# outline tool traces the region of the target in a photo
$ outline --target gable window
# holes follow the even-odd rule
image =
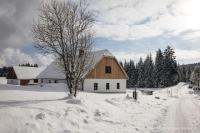
[[[94,90],[98,90],[98,83],[94,83]]]
[[[106,83],[106,90],[109,90],[110,88],[110,84],[108,83]]]
[[[105,66],[105,73],[111,73],[111,66]]]
[[[120,83],[117,83],[117,89],[120,89]]]

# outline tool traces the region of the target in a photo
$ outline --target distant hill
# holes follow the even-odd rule
[[[190,67],[194,69],[194,68],[196,65],[200,65],[200,61],[199,63],[195,63],[187,64],[180,65],[180,67]]]

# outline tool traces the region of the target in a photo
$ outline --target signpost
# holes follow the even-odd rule
[[[138,94],[136,90],[137,86],[136,84],[135,86],[135,90],[133,92],[133,97],[136,101],[138,97]]]

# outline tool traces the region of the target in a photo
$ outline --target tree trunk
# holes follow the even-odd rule
[[[77,95],[78,86],[78,82],[76,82],[74,90],[74,97],[78,96]]]

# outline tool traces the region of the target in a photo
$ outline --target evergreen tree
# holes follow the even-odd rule
[[[119,63],[122,67],[124,67],[123,64],[122,60],[121,62],[120,60]]]
[[[151,54],[149,55],[147,55],[147,57],[144,62],[144,80],[145,86],[146,88],[150,88],[154,87],[154,83],[152,82],[154,82],[153,75],[154,70],[154,66]]]
[[[175,54],[174,49],[169,46],[168,45],[164,52],[163,69],[162,83],[164,86],[165,87],[171,86],[176,84],[178,82],[178,78],[177,65],[176,58],[174,54]]]
[[[181,65],[183,66],[178,66],[177,64],[174,50],[169,46],[166,48],[163,53],[159,48],[156,54],[155,61],[155,65],[154,63],[151,54],[147,56],[144,62],[142,58],[140,58],[139,62],[135,65],[134,61],[132,60],[128,61],[128,63],[125,59],[124,63],[120,62],[127,74],[129,78],[129,80],[127,80],[127,87],[133,87],[136,85],[141,88],[145,87],[149,88],[156,87],[166,87],[174,85],[178,83],[179,82],[188,82],[190,78],[191,73],[194,68],[194,64],[188,66]]]
[[[156,53],[155,61],[154,74],[154,87],[158,88],[156,87],[162,87],[162,81],[163,67],[163,54],[161,50],[159,49]]]
[[[188,66],[186,74],[186,82],[189,82],[190,80],[191,74],[192,72],[190,67]]]
[[[129,87],[134,87],[136,85],[137,81],[137,79],[136,75],[137,77],[135,65],[133,60],[130,60],[129,67],[130,71],[129,69],[129,78],[130,76],[129,81]]]
[[[38,67],[38,64],[34,64],[33,68],[34,67]]]
[[[195,85],[199,86],[200,84],[200,80],[199,82],[200,76],[200,66],[198,65],[196,66],[195,67],[191,75],[191,79],[190,79],[194,85]]]
[[[179,65],[178,70],[178,81],[181,82],[186,82],[186,72],[187,74],[186,66],[182,66],[180,67]]]
[[[142,59],[141,57],[137,65],[138,75],[137,86],[141,88],[144,87],[145,87],[145,81],[144,83],[145,78],[144,71],[144,64]]]

